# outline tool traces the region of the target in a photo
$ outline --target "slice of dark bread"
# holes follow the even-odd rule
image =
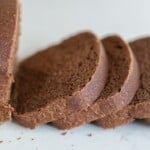
[[[109,36],[102,40],[102,42],[106,51],[108,55],[110,65],[109,68],[109,73],[107,83],[105,87],[100,96],[95,103],[88,108],[88,110],[82,110],[82,111],[65,116],[65,118],[54,122],[53,123],[55,126],[61,129],[68,129],[96,120],[105,116],[113,112],[121,109],[128,104],[132,99],[138,87],[139,83],[139,72],[137,63],[135,58],[130,48],[120,37],[116,36]]]
[[[125,124],[134,120],[135,119],[139,119],[150,118],[150,37],[145,37],[147,38],[142,38],[129,43],[133,51],[134,52],[139,63],[140,73],[140,82],[141,80],[140,86],[137,92],[130,105],[127,106],[122,110],[116,113],[114,113],[96,122],[104,128],[110,128]]]
[[[12,105],[15,107],[16,111],[14,114],[14,118],[21,124],[26,127],[34,128],[37,125],[50,122],[55,120],[60,119],[69,114],[75,111],[78,111],[91,105],[97,98],[104,87],[107,78],[108,66],[108,62],[107,57],[101,43],[93,33],[88,32],[84,32],[71,37],[71,38],[65,40],[61,43],[53,46],[32,56],[21,63],[16,76],[16,85],[15,90],[17,94],[15,94],[14,103],[12,100]]]
[[[9,104],[8,105],[8,101],[10,98],[11,85],[14,80],[13,78],[13,74],[14,64],[15,55],[17,47],[19,24],[19,6],[17,0],[0,0],[0,122],[7,120],[9,120],[11,117],[11,111],[13,110]]]

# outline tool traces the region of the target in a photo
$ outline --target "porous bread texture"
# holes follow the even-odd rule
[[[106,81],[108,68],[108,64],[106,55],[101,43],[93,33],[88,32],[84,32],[73,36],[65,40],[61,43],[50,47],[45,50],[38,53],[28,58],[20,64],[20,66],[16,75],[16,97],[17,101],[14,101],[14,105],[17,111],[14,114],[14,118],[21,124],[26,127],[34,128],[37,125],[53,121],[62,118],[67,114],[86,108],[90,105],[96,100],[104,86]]]
[[[139,85],[139,74],[138,65],[134,56],[130,48],[120,37],[116,36],[109,36],[102,40],[102,42],[107,53],[109,61],[109,71],[107,83],[99,98],[87,109],[72,113],[71,115],[66,115],[65,118],[52,122],[54,123],[52,124],[61,129],[69,129],[96,120],[105,116],[113,112],[121,109],[125,106],[130,103]]]
[[[106,128],[110,128],[125,124],[130,122],[136,119],[139,119],[150,118],[150,60],[150,37],[144,37],[146,38],[141,38],[136,40],[132,42],[130,42],[130,45],[136,57],[139,64],[140,72],[140,86],[135,96],[132,101],[128,106],[116,113],[111,114],[108,116],[104,118],[99,120],[97,123],[103,127]]]

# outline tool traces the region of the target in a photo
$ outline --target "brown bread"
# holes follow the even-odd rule
[[[79,112],[75,112],[70,115],[66,115],[64,119],[58,120],[52,123],[56,126],[61,129],[68,129],[96,120],[105,116],[113,112],[121,109],[128,104],[132,99],[138,87],[139,83],[139,72],[137,63],[135,58],[130,48],[120,37],[116,36],[110,36],[102,40],[102,42],[106,51],[108,55],[110,65],[109,68],[110,68],[107,83],[105,87],[100,96],[94,104],[87,109],[83,110]]]
[[[150,37],[145,37],[147,38],[142,38],[129,43],[133,51],[134,52],[139,63],[140,71],[141,75],[140,76],[140,80],[141,82],[140,87],[137,92],[130,105],[129,105],[122,110],[116,113],[114,113],[96,122],[104,128],[110,128],[125,124],[130,122],[134,120],[135,119],[139,119],[150,118]]]
[[[0,122],[7,120],[9,120],[11,117],[11,111],[13,110],[9,104],[8,105],[8,101],[10,98],[11,85],[14,79],[13,78],[13,74],[15,54],[17,46],[18,37],[19,23],[19,6],[17,0],[0,0]]]
[[[65,40],[61,43],[53,46],[32,56],[21,63],[16,76],[16,86],[15,90],[17,94],[14,94],[17,100],[17,101],[12,102],[14,107],[16,108],[16,112],[14,114],[14,118],[21,124],[26,127],[34,128],[37,125],[53,121],[62,118],[66,115],[71,113],[75,111],[78,111],[91,105],[97,98],[104,87],[106,82],[108,67],[108,63],[106,55],[102,45],[95,35],[89,32],[84,32]]]

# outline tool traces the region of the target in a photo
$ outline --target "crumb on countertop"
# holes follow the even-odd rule
[[[92,135],[92,133],[88,133],[87,136],[91,137]]]
[[[2,139],[1,141],[0,139],[0,143],[3,143]]]
[[[62,132],[61,135],[66,135],[68,133],[66,132]]]
[[[17,140],[21,140],[21,137],[18,137]]]

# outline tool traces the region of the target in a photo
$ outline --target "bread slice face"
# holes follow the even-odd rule
[[[19,5],[17,1],[18,0],[1,0],[0,3],[0,122],[11,119],[11,113],[13,109],[11,107],[8,103],[9,98],[10,100],[11,85],[14,80],[13,77],[14,62],[18,39],[19,29]]]
[[[46,50],[38,52],[38,53],[23,61],[20,65],[18,71],[16,75],[16,85],[15,90],[17,94],[14,94],[17,101],[12,102],[15,109],[14,118],[22,125],[26,127],[33,128],[40,124],[46,123],[63,118],[64,116],[76,111],[89,107],[97,98],[104,87],[107,78],[108,66],[108,61],[105,52],[101,43],[93,33],[89,32],[84,32],[73,36],[61,42],[61,43],[48,48]]]
[[[130,45],[136,57],[139,64],[140,72],[140,86],[135,96],[130,104],[123,109],[116,113],[111,114],[108,116],[96,122],[104,128],[110,128],[125,124],[126,124],[136,119],[143,119],[150,118],[150,75],[150,37],[146,37],[144,38],[138,39],[132,42],[130,42]]]
[[[52,124],[61,129],[69,129],[96,120],[105,116],[115,111],[120,110],[128,104],[130,103],[139,85],[139,74],[138,65],[136,60],[130,48],[120,37],[115,35],[116,36],[109,36],[103,39],[102,42],[108,56],[109,62],[109,70],[108,79],[105,87],[98,99],[89,108],[76,113],[72,113],[71,115],[64,116],[66,117],[62,119],[54,122]]]

